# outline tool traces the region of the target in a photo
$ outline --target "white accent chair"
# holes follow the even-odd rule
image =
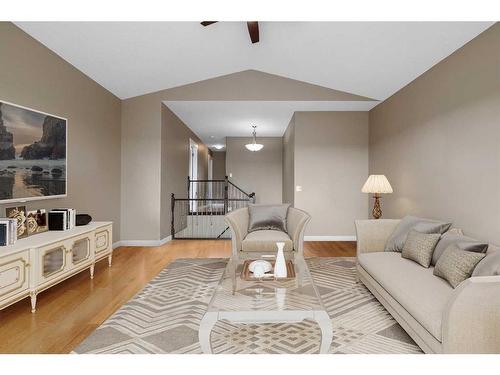
[[[303,256],[303,245],[305,228],[311,217],[306,212],[296,208],[288,207],[286,223],[287,233],[275,230],[261,230],[248,233],[249,215],[248,208],[246,207],[228,213],[225,217],[225,221],[228,225],[231,231],[232,243],[232,259],[236,260],[257,257],[262,253],[276,252],[276,242],[285,242],[285,252],[295,251],[298,255]]]

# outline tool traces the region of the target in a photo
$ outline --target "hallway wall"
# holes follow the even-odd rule
[[[282,137],[258,137],[258,142],[262,143],[264,147],[260,152],[252,152],[246,149],[244,145],[252,142],[252,137],[226,137],[226,170],[228,175],[233,174],[230,178],[235,184],[248,193],[256,192],[256,203],[282,203]]]

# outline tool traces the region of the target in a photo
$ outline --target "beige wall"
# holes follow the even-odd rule
[[[295,162],[294,158],[295,144],[295,113],[291,119],[289,124],[283,136],[282,179],[282,195],[284,203],[290,203],[293,207],[294,203],[294,193],[295,187],[294,180],[295,182],[294,170]]]
[[[226,137],[226,170],[228,175],[232,174],[230,180],[247,193],[255,192],[256,196],[256,203],[282,203],[282,137],[258,137],[258,142],[263,144],[264,148],[258,152],[250,152],[244,146],[252,141],[252,137]]]
[[[161,190],[161,144],[162,140],[161,125],[161,101],[153,101],[146,97],[139,97],[133,100],[122,101],[122,160],[121,191],[122,240],[159,240],[160,232],[160,215],[161,207],[160,202]],[[159,126],[153,126],[156,122]]]
[[[434,67],[370,112],[370,173],[386,174],[395,192],[383,199],[384,218],[396,218],[409,214],[451,220],[468,234],[500,244],[500,25],[498,23]]]
[[[68,183],[67,187],[68,197],[61,199],[53,199],[27,203],[27,209],[41,208],[72,207],[81,213],[88,213],[96,220],[110,220],[114,222],[114,242],[120,238],[120,113],[120,100],[38,42],[9,22],[0,22],[0,99],[63,117],[68,118]],[[0,216],[5,214],[4,208],[17,204],[0,205]]]
[[[312,215],[312,219],[305,233],[309,236],[355,236],[354,219],[367,218],[368,204],[367,197],[361,192],[361,188],[368,175],[368,112],[295,112],[295,148],[294,155],[295,165],[294,172],[296,185],[302,186],[302,192],[295,192],[294,205],[298,208],[303,209]]]
[[[319,100],[342,101],[369,101],[373,99],[344,92],[284,77],[255,70],[247,70],[213,78],[144,95],[161,97],[165,100],[261,100],[268,101],[279,100],[300,101]]]
[[[122,237],[126,240],[160,240],[160,222],[167,219],[158,220],[161,214],[161,193],[160,189],[162,149],[161,116],[162,102],[170,100],[335,100],[364,101],[370,99],[327,88],[257,71],[248,70],[169,89],[128,99],[122,101],[122,177],[121,181],[122,193],[121,215],[122,219]],[[280,176],[279,194],[271,195],[271,199],[281,199],[281,178]]]
[[[161,138],[162,142],[161,153],[161,185],[160,238],[165,238],[171,234],[171,195],[173,192],[177,198],[187,198],[187,177],[189,173],[189,153],[190,138],[198,145],[198,179],[206,179],[208,168],[208,149],[194,133],[166,106],[162,104],[162,117]]]
[[[213,179],[224,179],[226,175],[226,152],[224,151],[214,151],[212,152],[213,162]]]

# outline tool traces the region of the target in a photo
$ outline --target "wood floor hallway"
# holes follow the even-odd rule
[[[161,247],[122,247],[115,249],[113,257],[113,266],[109,269],[106,260],[96,264],[94,280],[90,280],[88,272],[83,272],[41,293],[38,297],[37,313],[31,314],[28,298],[0,311],[0,353],[68,353],[112,314],[136,294],[169,263],[178,258],[223,258],[231,256],[231,241],[211,240],[196,241],[186,240],[174,240]],[[305,242],[305,257],[355,256],[355,242]]]

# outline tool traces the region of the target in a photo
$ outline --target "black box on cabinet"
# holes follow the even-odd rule
[[[49,231],[63,231],[67,229],[67,213],[64,211],[50,211],[48,214],[48,225]]]

